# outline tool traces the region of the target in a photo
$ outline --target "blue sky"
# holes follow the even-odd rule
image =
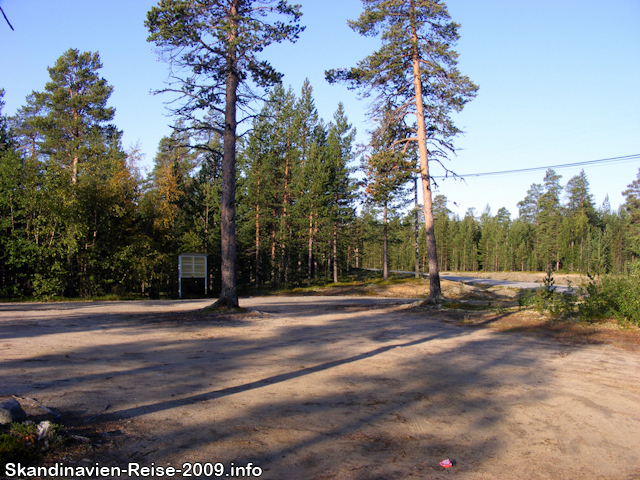
[[[571,163],[640,153],[640,4],[637,0],[583,1],[541,0],[520,2],[453,0],[447,2],[452,19],[461,24],[460,70],[480,86],[479,95],[455,120],[466,133],[455,143],[461,150],[451,158],[449,168],[463,174]],[[138,142],[146,156],[144,164],[150,166],[160,138],[170,132],[171,118],[167,118],[162,96],[152,96],[149,91],[160,88],[167,76],[167,65],[158,62],[152,45],[146,42],[147,33],[143,23],[147,12],[156,2],[149,0],[57,0],[0,0],[0,4],[16,30],[12,32],[0,18],[0,88],[6,89],[4,113],[13,114],[32,90],[41,91],[48,80],[47,69],[68,48],[99,52],[104,66],[100,74],[115,88],[109,104],[116,108],[115,124],[124,131],[124,144],[126,148]],[[304,14],[302,23],[308,27],[295,45],[282,44],[267,48],[262,55],[284,74],[284,83],[299,92],[305,77],[310,79],[320,115],[329,122],[340,100],[358,131],[358,142],[367,141],[366,103],[342,86],[328,85],[323,78],[325,69],[351,66],[375,49],[377,40],[360,37],[347,27],[346,20],[356,18],[362,9],[360,0],[299,0]],[[544,171],[523,174],[440,182],[440,192],[456,203],[449,207],[461,215],[472,206],[479,213],[489,203],[494,213],[504,206],[516,217],[518,204],[532,183],[541,183]],[[640,160],[631,162],[584,167],[597,203],[601,204],[607,192],[615,209],[623,200],[621,193],[637,176]],[[558,169],[564,184],[581,170],[577,168]]]

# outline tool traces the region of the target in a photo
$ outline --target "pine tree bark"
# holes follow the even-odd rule
[[[287,206],[289,203],[289,190],[290,162],[289,154],[290,148],[290,142],[287,138],[287,150],[285,164],[284,184],[283,207],[283,224],[281,242],[281,260],[280,269],[282,273],[279,277],[284,279],[284,286],[288,285],[289,253],[288,249],[286,247],[287,234],[290,230]]]
[[[419,252],[419,229],[418,198],[418,185],[417,174],[414,174],[414,202],[415,206],[414,227],[414,232],[415,240],[414,244],[415,250],[415,278],[420,278]]]
[[[442,297],[439,273],[438,261],[435,237],[431,185],[429,171],[425,121],[420,68],[420,58],[418,48],[418,39],[415,18],[415,0],[411,0],[410,5],[412,16],[411,20],[412,50],[412,57],[417,123],[417,132],[421,172],[425,223],[430,285],[429,301],[433,303],[441,301]]]
[[[259,200],[260,196],[260,179],[258,176],[257,183],[257,195],[256,208],[255,231],[255,247],[256,251],[255,256],[255,285],[258,289],[260,285],[260,220],[260,204]]]
[[[334,220],[333,231],[333,279],[334,283],[338,283],[338,277],[337,254],[337,224]]]
[[[239,82],[237,71],[237,55],[235,43],[237,38],[237,24],[234,20],[238,15],[238,0],[234,0],[230,7],[231,26],[228,36],[227,70],[226,79],[225,127],[223,137],[224,142],[222,168],[221,217],[221,289],[220,297],[214,306],[238,308],[238,302],[236,276],[236,236],[235,213],[236,167],[236,111],[237,89]]]
[[[270,257],[271,261],[271,273],[270,278],[271,286],[274,287],[277,285],[276,270],[275,266],[276,260],[276,212],[273,208],[272,213],[271,243]]]
[[[316,255],[312,255],[313,261],[313,276],[314,280],[318,280],[319,265],[318,264],[318,254],[316,251]],[[316,217],[316,223],[313,228],[313,233],[312,237],[314,240],[318,237],[318,233],[317,216]],[[315,242],[316,244],[316,249],[317,247],[317,242]],[[324,259],[324,253],[323,255],[323,261]]]
[[[312,273],[313,263],[313,213],[310,213],[309,218],[309,228],[308,251],[308,264],[307,283],[309,287],[311,284]]]
[[[383,280],[388,280],[388,273],[387,252],[388,254],[387,247],[387,204],[386,200],[384,204],[383,225]]]

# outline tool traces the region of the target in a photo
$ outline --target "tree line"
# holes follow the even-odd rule
[[[194,131],[178,120],[171,135],[161,139],[150,173],[144,179],[137,167],[140,153],[135,146],[126,151],[121,144],[122,132],[110,123],[116,110],[106,105],[113,89],[98,73],[101,66],[98,54],[69,49],[49,71],[51,79],[42,92],[34,92],[12,118],[2,114],[0,158],[0,290],[2,297],[39,296],[87,296],[133,292],[155,296],[175,294],[177,287],[177,255],[183,252],[209,252],[211,292],[219,293],[222,260],[221,207],[223,140],[216,131]],[[355,131],[339,103],[331,122],[318,117],[311,85],[306,81],[299,95],[277,83],[246,136],[238,140],[235,198],[239,283],[257,287],[309,283],[327,274],[336,281],[346,268],[350,227],[355,217],[356,183],[352,166]]]
[[[300,7],[281,0],[277,3],[266,0],[164,0],[148,12],[146,25],[162,59],[171,66],[170,80],[165,91],[178,96],[174,114],[190,124],[185,128],[201,132],[217,132],[223,139],[221,205],[221,289],[216,307],[237,307],[237,249],[236,210],[237,128],[247,117],[238,119],[238,115],[247,114],[251,104],[268,88],[278,84],[282,76],[265,60],[258,56],[270,43],[296,40],[305,27],[299,26]],[[453,138],[459,133],[450,116],[451,112],[459,112],[476,94],[478,87],[456,69],[458,54],[453,49],[459,37],[457,24],[451,20],[445,4],[439,0],[363,0],[363,12],[357,20],[347,22],[353,30],[364,36],[380,36],[381,48],[358,63],[356,67],[327,70],[324,75],[329,82],[345,82],[364,97],[372,97],[370,117],[380,123],[378,131],[372,134],[370,166],[374,168],[392,164],[403,157],[409,147],[418,153],[424,203],[423,211],[429,260],[430,302],[440,302],[441,294],[433,217],[432,195],[429,162],[445,156],[447,151],[454,151]],[[333,220],[333,276],[337,282],[337,256],[338,214],[342,201],[334,194],[334,205],[327,213]],[[309,219],[307,280],[311,278],[314,236],[314,218],[318,213],[316,199],[311,201]],[[285,157],[284,229],[292,232],[288,210],[290,198],[288,174],[289,157]],[[256,279],[260,282],[260,235],[256,233]],[[280,258],[284,277],[288,278],[291,256]],[[275,239],[272,238],[271,263],[275,258]]]
[[[453,141],[460,132],[449,116],[474,98],[479,88],[457,70],[458,24],[451,21],[445,4],[438,0],[366,0],[361,17],[348,23],[358,34],[381,37],[381,48],[351,68],[326,71],[328,82],[343,82],[371,100],[370,119],[376,124],[367,146],[359,151],[361,176],[354,175],[354,132],[341,103],[329,123],[319,118],[308,81],[299,94],[282,86],[282,75],[258,55],[272,42],[295,41],[302,31],[300,6],[260,0],[163,0],[147,14],[148,39],[172,69],[164,92],[174,95],[174,132],[160,141],[152,170],[145,178],[137,170],[138,149],[121,146],[122,132],[112,123],[115,111],[108,103],[113,87],[98,73],[102,66],[98,53],[68,49],[49,70],[51,79],[40,92],[33,92],[12,118],[0,114],[0,293],[3,297],[118,294],[171,295],[177,291],[177,255],[183,252],[209,252],[209,283],[222,306],[237,306],[237,284],[256,287],[309,284],[324,278],[335,282],[351,268],[380,262],[387,278],[387,265],[408,265],[397,252],[414,259],[414,269],[429,270],[431,301],[440,299],[439,269],[540,269],[552,261],[558,269],[623,269],[638,249],[629,236],[637,222],[631,186],[625,211],[605,214],[594,208],[584,175],[567,183],[569,203],[561,203],[560,177],[550,170],[541,185],[534,184],[521,204],[520,217],[512,222],[504,208],[494,217],[488,209],[478,217],[471,211],[461,220],[446,210],[446,199],[433,196],[429,166],[455,151]],[[416,194],[420,181],[424,202],[419,207]],[[402,218],[407,209],[413,189],[414,209]]]
[[[177,254],[189,251],[210,253],[210,284],[214,294],[220,286],[222,137],[215,131],[195,133],[178,120],[171,135],[161,139],[152,169],[145,179],[137,170],[138,149],[123,149],[120,132],[111,122],[116,111],[107,105],[113,89],[98,73],[101,66],[98,54],[70,49],[49,70],[51,79],[41,92],[33,92],[14,116],[0,115],[0,285],[2,297],[40,296],[86,296],[133,292],[153,296],[177,292]],[[414,270],[416,235],[420,270],[428,271],[425,227],[422,215],[416,232],[416,210],[407,206],[415,196],[416,163],[409,156],[361,155],[360,175],[356,174],[354,132],[341,103],[329,123],[318,117],[311,85],[307,80],[298,94],[277,83],[246,135],[238,141],[236,194],[239,284],[253,287],[303,285],[319,280],[336,281],[354,267],[384,268],[384,238],[389,237],[388,265],[391,269]],[[434,224],[440,270],[526,271],[553,268],[586,273],[624,272],[639,251],[640,177],[623,193],[627,202],[617,211],[612,211],[607,200],[596,208],[584,170],[562,186],[560,175],[549,169],[541,183],[532,184],[519,206],[517,219],[502,207],[494,216],[488,206],[480,213],[470,209],[463,218],[452,214],[443,195],[434,197]]]
[[[533,183],[518,206],[518,215],[515,219],[506,208],[500,208],[494,215],[488,204],[481,213],[471,207],[462,218],[447,207],[449,201],[443,194],[434,197],[434,219],[440,271],[544,271],[550,266],[555,270],[587,274],[626,273],[640,253],[640,172],[622,194],[626,200],[617,211],[612,209],[608,195],[600,206],[596,206],[584,171],[570,178],[563,187],[559,173],[551,169],[546,172],[542,183]],[[412,271],[415,265],[414,248],[414,212],[396,211],[389,223],[389,269]],[[383,269],[383,254],[379,241],[366,240],[363,246],[366,267]],[[420,268],[424,271],[426,260],[423,228],[418,243]],[[364,218],[372,232],[381,222],[374,212],[365,211]]]

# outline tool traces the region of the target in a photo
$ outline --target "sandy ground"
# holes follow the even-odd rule
[[[185,462],[223,462],[226,466],[252,464],[262,467],[264,479],[507,479],[640,479],[640,354],[607,345],[565,345],[541,337],[459,326],[441,321],[438,313],[414,307],[410,299],[329,297],[251,297],[240,302],[255,312],[231,317],[214,317],[196,312],[211,301],[180,301],[38,304],[0,304],[0,400],[12,395],[31,399],[60,413],[63,420],[85,423],[114,437],[111,448],[96,446],[93,451],[63,461],[123,465],[129,462],[180,466]],[[456,464],[446,471],[438,463],[448,457]],[[38,411],[35,403],[28,402],[29,413]]]

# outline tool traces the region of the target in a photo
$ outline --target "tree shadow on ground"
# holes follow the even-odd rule
[[[251,461],[265,470],[264,478],[292,479],[339,478],[439,478],[439,461],[447,457],[457,460],[456,471],[470,475],[492,471],[495,462],[517,444],[528,444],[535,460],[514,473],[520,478],[547,466],[541,453],[548,438],[525,425],[546,419],[538,406],[555,402],[554,372],[548,362],[565,354],[565,347],[533,338],[459,327],[430,319],[430,314],[387,299],[319,299],[315,296],[304,301],[275,298],[255,300],[255,308],[265,315],[245,316],[233,325],[204,321],[191,313],[168,314],[161,318],[151,315],[87,315],[77,327],[60,327],[70,321],[65,316],[28,326],[15,337],[5,336],[3,342],[39,342],[30,353],[7,357],[0,362],[0,393],[42,398],[64,415],[72,411],[98,427],[120,421],[129,436],[116,454],[131,461],[179,464],[186,460],[242,465]]]

